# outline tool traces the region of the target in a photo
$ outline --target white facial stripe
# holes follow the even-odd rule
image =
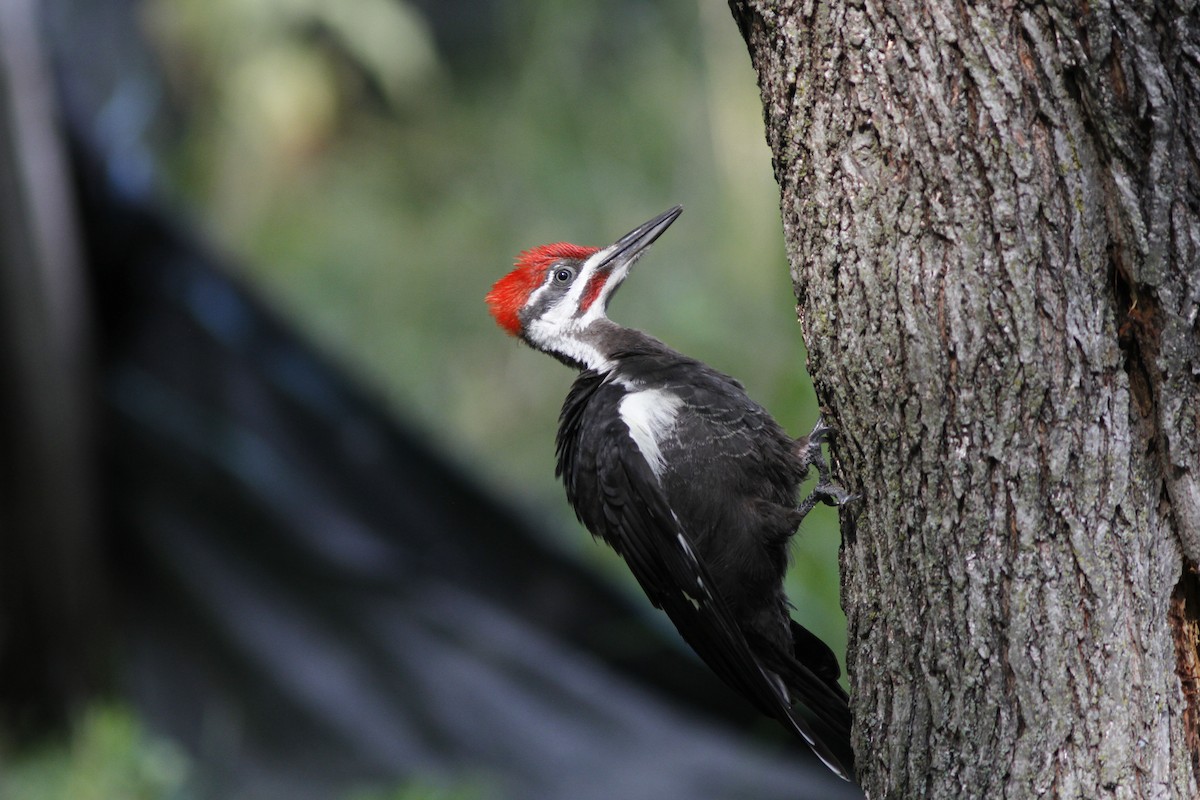
[[[596,257],[602,254],[598,252],[581,264],[575,279],[567,292],[552,306],[542,316],[542,320],[562,326],[569,325],[574,319],[583,295],[591,276],[595,273],[596,267],[599,262]],[[531,303],[552,285],[554,270],[551,270],[545,283],[532,294],[528,303]]]
[[[617,248],[616,243],[598,251],[590,256],[581,266],[580,273],[589,275]]]
[[[537,305],[542,295],[549,291],[551,284],[550,280],[544,280],[541,286],[540,286],[531,293],[525,303],[525,308],[533,307]]]
[[[621,401],[618,408],[619,415],[628,428],[631,436],[656,478],[661,478],[665,465],[661,450],[661,443],[674,425],[679,410],[684,401],[677,395],[663,389],[643,389],[626,395]]]
[[[525,337],[536,347],[543,350],[557,352],[590,369],[601,372],[610,370],[614,365],[593,346],[577,336],[587,325],[575,316],[579,296],[586,284],[585,276],[586,262],[569,291],[537,318],[530,321],[525,330]],[[534,307],[544,293],[551,290],[553,280],[553,269],[545,282],[531,294],[527,304]]]
[[[590,282],[603,262],[615,250],[616,244],[595,253],[582,263],[572,285],[559,299],[545,309],[538,318],[529,321],[524,331],[525,338],[534,346],[545,351],[558,353],[595,371],[608,372],[614,365],[595,346],[585,341],[580,334],[596,321],[606,317],[606,303],[614,287],[622,281],[633,262],[627,262],[618,267],[606,279],[606,283],[599,295],[582,315],[577,314]],[[526,307],[537,307],[545,293],[552,290],[554,270],[550,270],[542,285],[533,291],[526,303]]]
[[[616,267],[606,279],[606,283],[600,294],[580,319],[583,324],[587,324],[598,319],[606,317],[606,307],[609,295],[614,291],[615,287],[621,284],[635,262],[639,259],[640,255]],[[588,259],[581,271],[580,277],[585,286],[597,267],[615,248],[615,244],[598,252]]]
[[[610,246],[593,254],[580,265],[578,274],[568,293],[565,295],[563,305],[572,314],[579,308],[584,293],[598,269],[610,253],[614,251],[616,244]],[[600,308],[600,316],[603,316],[603,303],[599,300],[588,309],[587,318],[594,319],[593,309]]]

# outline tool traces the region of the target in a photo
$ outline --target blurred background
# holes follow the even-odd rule
[[[504,335],[488,316],[482,297],[525,247],[560,240],[602,246],[676,202],[685,213],[642,262],[610,308],[611,316],[735,376],[795,435],[808,431],[818,411],[806,375],[754,73],[728,9],[716,0],[605,3],[466,0],[58,0],[12,2],[35,9],[70,139],[93,167],[93,181],[125,207],[145,203],[198,243],[236,290],[324,367],[355,388],[349,406],[398,423],[451,474],[530,528],[548,552],[596,578],[654,633],[674,637],[644,601],[620,561],[578,526],[553,475],[556,413],[574,375]],[[101,657],[119,677],[70,712],[71,738],[4,736],[0,797],[199,797],[213,794],[206,778],[205,729],[181,738],[167,702],[146,697],[180,691],[167,683],[147,692],[171,656],[129,656],[138,646],[123,645]],[[843,654],[846,624],[837,604],[837,528],[834,513],[821,507],[796,539],[789,588],[799,620]],[[378,775],[361,791],[351,768],[315,793],[337,797],[448,797],[537,796],[456,762]],[[751,733],[770,759],[804,758],[757,727]],[[152,643],[179,633],[177,621],[139,622],[135,627]],[[106,394],[139,409],[128,380],[100,377]],[[140,563],[172,558],[151,525],[152,556],[130,556]],[[109,625],[120,630],[127,619],[119,587]],[[96,311],[101,329],[129,311]],[[101,239],[120,226],[81,222]],[[164,353],[173,368],[186,370],[189,356]],[[609,786],[597,796],[627,796]]]
[[[778,203],[754,75],[735,25],[721,2],[428,2],[425,7],[400,0],[150,0],[139,5],[139,20],[163,69],[163,85],[139,88],[171,110],[160,136],[165,196],[245,267],[245,276],[323,349],[443,448],[517,503],[560,521],[564,538],[582,553],[608,558],[577,532],[552,471],[557,412],[574,375],[508,339],[489,317],[481,299],[523,249],[554,240],[601,246],[678,201],[686,212],[610,308],[614,317],[738,377],[794,434],[804,433],[815,415],[783,249]],[[814,524],[807,545],[827,567],[831,536]],[[803,577],[828,605],[828,568]],[[843,625],[815,623],[823,634],[836,637]]]

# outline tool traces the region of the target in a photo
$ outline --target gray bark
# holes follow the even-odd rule
[[[1197,563],[1200,551],[1200,13],[1194,3],[1095,2],[1084,4],[730,1],[758,74],[802,325],[818,398],[841,436],[833,449],[842,479],[863,496],[856,531],[844,515],[843,601],[850,625],[849,665],[859,777],[870,797],[1195,797],[1198,793]]]

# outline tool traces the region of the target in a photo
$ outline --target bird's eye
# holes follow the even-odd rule
[[[572,268],[563,266],[556,269],[554,273],[553,279],[556,284],[563,285],[569,285],[574,279],[577,273]]]

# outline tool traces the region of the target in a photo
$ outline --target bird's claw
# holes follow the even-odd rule
[[[861,499],[860,495],[849,493],[838,484],[830,482],[819,482],[812,491],[800,504],[796,509],[799,516],[799,522],[803,520],[812,509],[819,503],[840,508]]]
[[[830,471],[822,451],[822,447],[829,434],[833,432],[833,428],[824,423],[823,419],[819,416],[810,433],[805,437],[797,441],[797,453],[800,457],[806,472],[810,468],[816,467],[819,477],[818,484],[826,484],[830,482]]]
[[[822,446],[829,435],[834,429],[823,421],[822,417],[818,416],[813,428],[805,439],[805,446],[801,455],[807,466],[816,466],[820,470],[828,471],[822,452]]]
[[[833,428],[825,423],[819,416],[811,432],[805,439],[800,454],[806,468],[815,467],[818,473],[818,481],[812,492],[803,500],[797,510],[801,520],[819,503],[837,507],[841,507],[861,498],[859,495],[851,494],[831,479],[831,471],[823,455],[822,446],[829,434],[833,432]]]

